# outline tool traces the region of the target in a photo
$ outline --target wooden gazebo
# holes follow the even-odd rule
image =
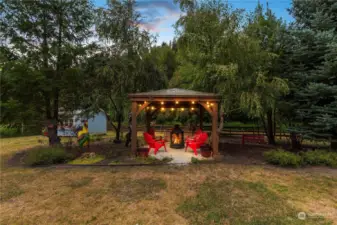
[[[218,147],[219,141],[217,133],[218,123],[218,105],[220,100],[220,96],[213,93],[208,93],[189,90],[175,88],[173,89],[167,89],[148,92],[136,93],[129,94],[129,97],[132,102],[132,137],[131,145],[132,151],[136,152],[137,146],[137,117],[142,110],[146,108],[149,108],[153,110],[178,109],[187,109],[192,111],[200,109],[200,115],[203,115],[204,109],[211,115],[212,119],[212,145],[214,157],[218,155]],[[202,128],[202,116],[200,116],[200,125]]]

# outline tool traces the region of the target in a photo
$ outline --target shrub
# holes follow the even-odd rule
[[[99,135],[89,135],[89,140],[90,142],[101,141],[102,139],[103,138]]]
[[[17,135],[19,131],[18,130],[18,129],[14,127],[10,127],[9,125],[0,125],[0,137],[11,137]]]
[[[272,164],[284,166],[298,167],[302,165],[302,161],[301,156],[298,155],[294,153],[282,150],[273,150],[264,153],[264,156],[267,161],[268,162]]]
[[[191,159],[191,163],[194,164],[199,164],[200,162],[201,161],[197,158],[193,157]]]
[[[45,147],[43,148],[39,148],[28,151],[28,152],[24,160],[26,165],[32,165],[30,166],[41,165],[48,165],[62,163],[66,162],[74,158],[74,156],[66,151],[64,148],[58,147]]]
[[[324,150],[314,150],[312,151],[302,152],[301,155],[303,159],[304,164],[311,165],[325,165],[333,167],[337,167],[337,153]]]

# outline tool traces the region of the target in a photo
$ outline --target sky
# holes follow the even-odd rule
[[[173,0],[136,0],[136,9],[141,15],[141,27],[151,32],[152,34],[157,35],[157,44],[161,44],[163,42],[168,42],[174,39],[175,34],[173,26],[178,19],[181,13],[178,5],[174,4]],[[282,19],[288,22],[292,22],[292,17],[288,14],[287,9],[291,7],[291,0],[224,0],[231,4],[235,8],[239,8],[244,9],[248,12],[254,10],[258,2],[258,1],[265,6],[268,1],[269,6],[277,17],[282,17]],[[106,0],[93,0],[95,5],[98,7],[104,7],[106,4]]]

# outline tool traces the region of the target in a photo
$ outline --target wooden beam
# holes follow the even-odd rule
[[[136,154],[137,146],[137,102],[132,102],[132,125],[131,144],[131,148],[133,153]]]
[[[140,113],[140,112],[150,104],[150,102],[147,102],[143,104],[142,103],[141,107],[138,108],[137,113],[137,117]],[[136,105],[137,107],[137,102]]]
[[[205,108],[207,112],[208,110],[208,112],[212,117],[213,115],[213,111],[211,107],[209,107],[208,107],[206,103],[202,102],[199,102],[200,105],[203,106],[204,110]],[[213,106],[212,107],[214,107],[214,104],[218,104],[217,103],[213,103]]]
[[[146,101],[153,102],[162,102],[160,101],[167,102],[173,102],[177,101],[182,102],[190,102],[190,104],[193,100],[196,103],[200,101],[207,102],[218,102],[222,99],[218,98],[213,98],[207,97],[203,98],[199,97],[155,97],[151,98],[147,97],[131,97],[130,99],[131,101],[142,102]]]
[[[213,108],[212,123],[212,140],[213,156],[217,157],[219,154],[218,148],[219,144],[219,135],[217,131],[218,127],[218,103],[213,103],[212,110]]]

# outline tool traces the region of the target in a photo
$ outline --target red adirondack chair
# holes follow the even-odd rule
[[[188,142],[187,140],[185,150],[186,152],[188,147],[192,148],[192,151],[193,149],[195,155],[197,155],[197,149],[207,141],[208,137],[207,133],[206,132],[202,132],[200,135],[196,135],[194,140],[192,139],[191,138]]]
[[[165,151],[167,151],[166,148],[164,140],[157,140],[153,139],[153,137],[149,134],[145,132],[144,134],[143,132],[144,138],[144,139],[147,143],[149,146],[149,153],[151,148],[154,148],[154,154],[156,155],[157,151],[158,153],[159,148],[164,147]]]
[[[192,137],[187,136],[185,139],[185,144],[187,145],[188,142],[193,141],[194,141],[199,138],[202,133],[203,133],[201,129],[198,129]]]

